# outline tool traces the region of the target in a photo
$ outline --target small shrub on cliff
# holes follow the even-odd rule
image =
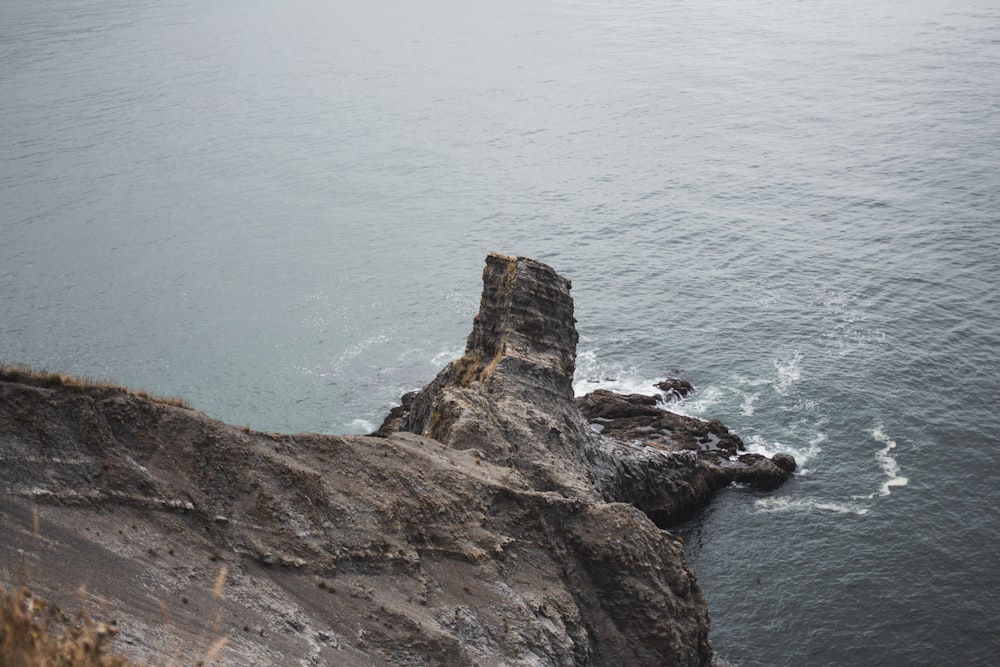
[[[11,591],[0,586],[0,665],[7,667],[134,667],[135,664],[123,658],[106,654],[105,643],[117,630],[95,620],[83,609],[73,618],[69,618],[56,606],[34,597],[24,587]]]

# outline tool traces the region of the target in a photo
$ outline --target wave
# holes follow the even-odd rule
[[[898,444],[886,434],[881,425],[876,425],[870,433],[872,439],[885,446],[876,453],[876,459],[885,477],[879,489],[869,494],[851,496],[851,501],[870,501],[866,503],[826,501],[810,498],[767,497],[755,500],[755,507],[760,511],[825,511],[862,516],[869,512],[876,498],[890,495],[893,488],[908,486],[908,478],[900,476],[900,466],[892,454]]]
[[[769,441],[759,434],[751,434],[744,437],[746,452],[760,454],[771,458],[778,453],[787,453],[794,456],[798,465],[797,475],[808,475],[811,471],[804,465],[814,459],[823,451],[821,446],[827,439],[825,432],[817,431],[807,442],[805,446],[794,446],[785,444],[779,441]]]
[[[742,416],[752,416],[755,411],[755,404],[761,395],[758,393],[742,393],[743,399],[740,405],[740,411]]]
[[[774,360],[774,366],[777,373],[777,379],[774,386],[776,391],[781,395],[785,395],[790,387],[795,384],[801,379],[802,371],[801,364],[803,357],[801,352],[795,351],[792,355]]]
[[[857,503],[845,503],[807,498],[767,497],[757,499],[754,504],[755,508],[761,512],[781,512],[804,511],[810,512],[817,511],[831,512],[839,514],[851,514],[859,516],[863,516],[869,513],[870,508]]]
[[[661,391],[654,386],[656,382],[662,381],[663,378],[646,378],[634,367],[627,368],[621,365],[608,363],[598,359],[596,351],[592,350],[578,352],[576,360],[576,371],[573,383],[575,396],[582,396],[599,388],[623,394],[663,395]]]
[[[461,357],[465,351],[465,344],[450,349],[446,349],[439,352],[431,359],[431,365],[442,368],[449,363]]]
[[[686,416],[693,417],[700,419],[706,419],[702,415],[708,412],[709,408],[719,403],[724,397],[724,392],[722,388],[712,385],[702,388],[697,388],[697,391],[691,396],[675,403],[669,403],[663,407],[672,412]]]
[[[876,425],[871,434],[875,441],[883,444],[884,448],[876,453],[876,458],[886,478],[877,493],[881,496],[887,496],[891,494],[891,489],[895,487],[903,487],[908,485],[908,478],[901,476],[899,464],[892,455],[892,451],[897,447],[897,443],[885,433],[881,425]],[[871,497],[875,496],[874,492]]]
[[[816,402],[797,395],[793,388],[802,378],[803,353],[795,350],[772,361],[774,372],[758,378],[736,375],[733,386],[712,385],[701,387],[690,397],[663,407],[669,411],[702,419],[714,406],[721,403],[737,409],[742,417],[754,417],[760,404],[772,405],[767,389],[762,393],[759,389],[767,387],[783,398],[777,409],[802,415],[818,412],[819,407]],[[909,480],[901,474],[900,467],[893,455],[897,445],[878,424],[869,435],[884,446],[876,453],[876,460],[885,478],[877,489],[870,494],[851,496],[846,500],[830,500],[813,497],[766,497],[755,500],[755,509],[764,512],[823,512],[846,515],[863,516],[870,512],[875,498],[889,495],[894,488],[906,486]],[[621,393],[652,395],[663,394],[654,385],[663,378],[647,378],[637,369],[600,361],[596,350],[585,350],[578,355],[574,392],[579,396],[599,388]],[[806,427],[806,433],[798,431],[794,434],[798,444],[790,444],[752,432],[742,435],[747,452],[772,457],[779,452],[792,454],[799,465],[796,476],[810,475],[809,462],[819,459],[828,437],[822,426],[826,420],[818,414],[817,419]]]
[[[353,435],[366,435],[375,431],[376,429],[375,425],[370,421],[365,419],[356,418],[351,421],[347,429],[342,433]]]

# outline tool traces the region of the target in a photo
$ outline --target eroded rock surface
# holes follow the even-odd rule
[[[573,379],[577,339],[569,282],[545,264],[528,259],[494,254],[489,255],[483,275],[484,287],[480,306],[463,357],[451,363],[425,388],[404,397],[402,406],[392,411],[375,435],[404,431],[419,434],[460,449],[477,448],[488,461],[516,469],[534,489],[560,492],[565,495],[593,499],[598,497],[589,479],[585,452],[597,439],[573,401]]]
[[[600,389],[574,401],[572,388],[577,338],[569,281],[557,275],[550,267],[530,259],[491,254],[487,259],[481,305],[464,356],[448,365],[427,387],[402,397],[402,405],[391,411],[375,436],[407,430],[458,448],[476,448],[493,463],[516,468],[536,490],[555,490],[566,496],[629,503],[641,509],[662,528],[678,523],[703,507],[717,490],[733,482],[767,489],[782,483],[795,468],[794,458],[782,454],[781,466],[760,455],[743,453],[743,441],[718,421],[704,421],[668,412],[664,405],[689,395],[694,389],[688,380],[670,377],[654,385],[660,395],[621,395]]]
[[[598,390],[576,400],[579,407],[594,429],[614,445],[605,443],[595,458],[595,474],[599,478],[605,497],[633,504],[641,509],[661,527],[668,527],[682,521],[704,506],[719,489],[734,482],[760,489],[772,489],[786,480],[796,468],[795,458],[788,454],[778,454],[772,459],[758,454],[745,452],[743,440],[717,420],[706,421],[666,411],[663,404],[672,398],[668,390],[665,397],[638,394],[622,395],[603,390]],[[658,383],[657,388],[671,390],[675,383]]]
[[[0,381],[0,580],[22,583],[71,607],[79,583],[104,601],[102,613],[119,623],[121,651],[142,659],[193,664],[226,638],[217,657],[229,665],[710,665],[707,609],[678,540],[649,520],[664,525],[706,503],[716,488],[738,477],[729,468],[772,467],[786,475],[790,463],[729,461],[742,444],[720,424],[680,420],[643,400],[591,394],[579,408],[572,394],[576,336],[568,282],[542,263],[492,254],[485,269],[482,305],[464,356],[391,412],[375,437],[271,434],[230,426],[189,410],[108,388],[49,387],[34,381]]]

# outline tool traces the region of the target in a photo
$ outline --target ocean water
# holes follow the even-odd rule
[[[987,665],[1000,663],[1000,493],[994,478],[1000,464],[1000,9],[995,1],[803,0],[413,2],[137,0],[130,2],[4,0],[0,10],[0,360],[108,380],[184,398],[214,417],[273,431],[367,432],[405,391],[421,386],[462,349],[478,304],[482,260],[491,249],[539,258],[573,280],[580,340],[576,387],[650,391],[652,381],[679,372],[699,389],[678,410],[726,422],[757,452],[791,451],[802,467],[793,480],[770,494],[730,488],[681,531],[711,610],[715,649],[736,665]]]

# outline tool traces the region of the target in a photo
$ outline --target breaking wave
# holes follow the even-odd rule
[[[771,458],[778,453],[787,453],[794,456],[799,467],[795,474],[806,475],[811,471],[804,465],[814,459],[822,452],[822,445],[827,439],[825,432],[816,432],[807,442],[804,446],[794,446],[785,444],[779,441],[770,441],[758,434],[750,434],[744,438],[746,452],[760,454]]]
[[[346,434],[365,435],[372,433],[376,430],[374,423],[365,419],[356,418],[351,421],[347,429],[344,433]]]
[[[598,360],[596,350],[579,351],[576,360],[576,371],[573,383],[575,396],[582,396],[599,388],[623,394],[633,394],[656,395],[661,392],[654,386],[656,382],[662,381],[664,378],[645,378],[635,366],[628,368],[618,364],[612,364]]]

